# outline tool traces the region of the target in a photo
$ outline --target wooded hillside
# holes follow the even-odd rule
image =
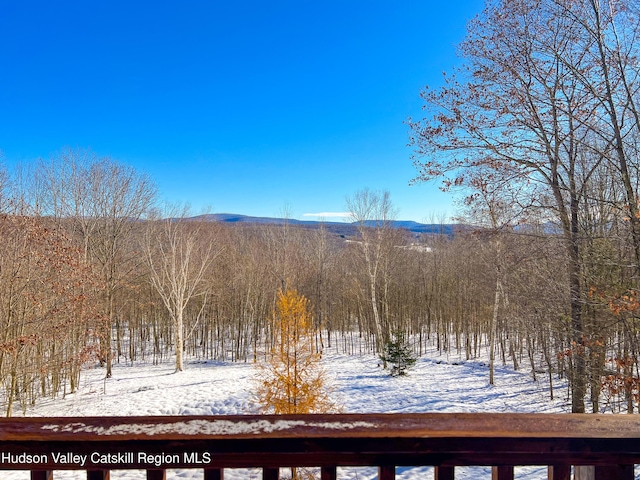
[[[617,395],[626,401],[625,409],[635,410],[637,390],[637,298],[629,265],[633,258],[628,221],[622,211],[612,211],[607,223],[589,224],[593,235],[583,237],[580,261],[583,269],[584,336],[577,344],[571,328],[571,294],[564,237],[549,223],[466,229],[450,234],[414,234],[381,221],[360,224],[358,234],[350,238],[316,229],[291,225],[229,224],[158,215],[153,187],[146,177],[117,162],[80,151],[68,151],[59,158],[37,165],[32,184],[18,184],[7,172],[0,221],[0,311],[2,323],[0,349],[1,401],[6,414],[41,397],[62,395],[75,390],[83,363],[100,362],[109,376],[111,362],[166,362],[184,354],[197,358],[252,362],[269,354],[275,333],[270,328],[278,291],[290,285],[310,301],[315,349],[337,344],[349,354],[378,351],[395,331],[411,336],[417,355],[430,343],[442,350],[462,351],[468,359],[493,351],[498,361],[531,371],[531,375],[570,376],[575,351],[580,350],[586,361],[585,373],[594,411],[602,395]],[[390,201],[387,195],[360,192],[352,199],[378,210]]]

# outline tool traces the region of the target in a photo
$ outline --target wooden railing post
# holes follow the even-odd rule
[[[218,469],[220,468],[216,469],[205,469],[204,474],[204,480],[224,480],[224,469]]]
[[[110,471],[106,470],[88,470],[87,473],[87,480],[110,480]]]
[[[279,468],[263,468],[263,477],[262,475],[263,480],[279,480]]]
[[[492,480],[514,480],[514,466],[493,466],[492,469]]]
[[[336,480],[337,478],[337,467],[335,466],[330,466],[326,467],[322,467],[321,470],[321,480]]]
[[[571,471],[571,467],[568,465],[554,465],[548,467],[548,480],[570,480]]]
[[[395,480],[395,466],[379,466],[378,469],[378,479],[381,480]]]
[[[435,466],[435,472],[434,476],[435,480],[454,480],[455,467],[443,466]]]
[[[53,480],[53,471],[31,471],[31,480]]]

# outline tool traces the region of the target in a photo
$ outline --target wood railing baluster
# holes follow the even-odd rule
[[[147,480],[166,480],[166,471],[163,469],[148,469],[147,472]]]
[[[378,479],[381,480],[395,480],[395,466],[379,466],[378,469]]]
[[[329,466],[327,467],[321,467],[321,480],[336,480],[337,478],[337,467],[335,466]]]
[[[445,466],[436,466],[434,476],[435,480],[454,480],[455,467]]]
[[[263,468],[263,474],[262,479],[265,480],[279,480],[279,468]]]
[[[224,480],[224,469],[218,468],[214,469],[209,468],[204,470],[204,480]]]
[[[53,471],[31,471],[31,480],[53,480]]]
[[[108,470],[88,470],[87,473],[87,480],[110,480],[110,471]]]
[[[492,466],[492,480],[514,480],[514,466]]]
[[[568,465],[553,465],[548,467],[548,480],[570,480],[571,471],[571,467]]]

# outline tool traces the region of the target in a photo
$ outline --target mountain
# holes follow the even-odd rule
[[[355,235],[357,226],[355,222],[350,223],[342,222],[326,222],[279,218],[275,217],[257,217],[238,214],[222,213],[216,213],[192,217],[194,219],[236,224],[242,223],[251,224],[282,225],[286,223],[309,228],[319,228],[322,226],[328,231],[338,235],[349,236]],[[404,229],[415,234],[439,234],[452,235],[458,225],[454,224],[424,224],[413,221],[403,220],[394,220],[389,223],[395,228]],[[365,223],[372,227],[376,226],[378,222],[374,220]]]

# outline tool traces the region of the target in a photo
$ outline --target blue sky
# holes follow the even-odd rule
[[[189,203],[196,212],[207,206],[214,212],[275,216],[287,209],[294,218],[316,219],[304,214],[345,211],[345,197],[365,188],[389,190],[401,218],[419,221],[453,213],[452,197],[431,184],[407,186],[415,175],[405,122],[408,116],[420,117],[419,91],[424,85],[439,86],[442,72],[456,64],[456,45],[464,36],[466,22],[484,6],[481,0],[446,2],[425,0],[365,1],[345,0],[303,1],[142,1],[100,0],[56,1],[0,1],[0,148],[8,165],[56,155],[64,147],[89,148],[101,155],[108,155],[149,174],[157,184],[163,199],[173,203]]]

